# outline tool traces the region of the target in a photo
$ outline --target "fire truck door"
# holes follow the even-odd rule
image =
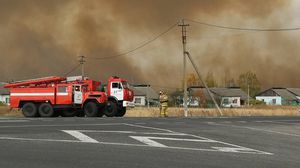
[[[121,83],[117,82],[113,82],[112,84],[111,82],[111,92],[110,94],[115,97],[119,100],[123,100],[123,93],[124,95],[123,90]]]
[[[83,96],[81,89],[82,89],[81,86],[82,85],[74,85],[73,90],[73,94],[74,98],[73,101],[74,99],[74,104],[82,104]]]

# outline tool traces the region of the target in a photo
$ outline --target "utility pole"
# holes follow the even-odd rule
[[[86,62],[85,59],[87,57],[83,56],[79,56],[79,62],[81,66],[81,73],[83,79],[84,77],[84,63]]]
[[[182,29],[182,35],[183,51],[183,83],[184,95],[183,100],[184,112],[184,116],[187,117],[188,115],[187,98],[187,88],[186,71],[186,51],[187,53],[186,48],[187,39],[186,32],[187,34],[186,27],[190,25],[189,24],[185,24],[184,19],[182,19],[181,23],[177,26],[180,26]]]
[[[249,83],[247,82],[247,96],[249,96],[247,97],[247,105],[248,105],[248,107],[250,106],[249,100],[250,101],[250,87],[249,87]],[[247,80],[248,81],[248,80]]]
[[[187,55],[189,59],[197,74],[200,80],[205,87],[209,95],[213,101],[220,115],[223,116],[222,110],[220,108],[213,95],[205,82],[202,78],[198,69],[198,68],[195,63],[192,57],[189,52],[184,53]]]

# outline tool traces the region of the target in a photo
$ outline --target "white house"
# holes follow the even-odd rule
[[[158,93],[149,85],[135,85],[133,86],[134,94],[134,102],[135,106],[147,106],[149,101],[149,105],[152,106],[157,106],[159,101],[158,102],[159,97]]]
[[[8,89],[5,89],[1,83],[0,85],[0,101],[1,103],[9,105],[10,103],[9,99],[10,101],[10,95]]]
[[[282,98],[279,96],[256,96],[256,100],[262,101],[263,102],[267,105],[282,105]]]
[[[256,96],[256,100],[259,100],[264,102],[268,105],[300,105],[300,101],[299,99],[300,93],[300,89],[298,88],[270,88],[260,93]]]
[[[248,98],[247,94],[239,88],[235,87],[231,87],[227,88],[209,88],[210,91],[219,105],[222,107],[239,107],[243,106],[247,102]],[[190,97],[197,98],[198,104],[198,106],[202,104],[203,105],[208,105],[206,106],[211,107],[213,106],[211,97],[210,97],[208,92],[204,87],[198,86],[195,86],[188,88],[189,94]],[[253,99],[251,98],[249,97],[249,99]]]

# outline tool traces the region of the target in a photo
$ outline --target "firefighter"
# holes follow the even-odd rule
[[[162,91],[159,92],[160,109],[160,117],[168,117],[167,111],[168,105],[168,96]]]

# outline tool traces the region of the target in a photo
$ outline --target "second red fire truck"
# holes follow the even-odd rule
[[[10,83],[5,85],[6,88],[10,88],[10,104],[11,108],[18,108],[22,109],[23,115],[26,117],[54,117],[60,115],[66,117],[76,116],[99,117],[105,115],[108,117],[120,117],[125,115],[127,106],[133,106],[133,99],[134,93],[129,87],[128,83],[124,79],[117,77],[109,77],[106,88],[102,87],[100,82],[81,77],[71,77],[67,78],[63,77],[51,76],[53,77],[48,77]]]

